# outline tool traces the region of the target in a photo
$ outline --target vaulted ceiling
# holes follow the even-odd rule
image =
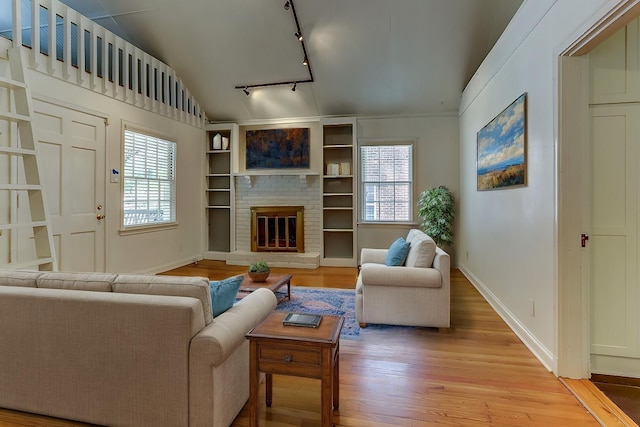
[[[241,121],[339,115],[419,115],[457,111],[463,89],[518,9],[523,0],[294,0],[315,82],[298,84],[294,92],[289,85],[256,89],[248,96],[234,86],[309,79],[300,43],[295,37],[296,28],[291,10],[285,10],[285,0],[61,0],[66,4],[171,66],[203,107],[209,119],[219,121]]]

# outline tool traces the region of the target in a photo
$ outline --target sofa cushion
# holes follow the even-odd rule
[[[410,240],[410,246],[405,265],[409,267],[421,267],[428,268],[432,267],[436,252],[436,244],[434,240],[424,233],[418,230],[411,230],[408,236],[408,240]]]
[[[125,293],[190,297],[200,299],[202,304],[206,325],[210,324],[213,320],[210,291],[209,279],[204,277],[174,276],[163,276],[132,274],[119,274],[113,283],[113,292]]]
[[[388,250],[386,254],[385,261],[386,266],[402,266],[404,263],[408,253],[410,245],[402,236],[392,243]]]
[[[33,288],[37,287],[36,279],[43,274],[43,272],[37,271],[4,270],[0,270],[0,286],[32,287]]]
[[[234,305],[239,288],[243,280],[243,275],[238,275],[218,281],[210,281],[210,290],[212,305],[212,313],[214,318],[223,313]]]
[[[88,272],[84,273],[70,272],[49,272],[41,274],[37,279],[37,288],[59,289],[82,290],[87,291],[112,292],[112,283],[116,277],[116,274]]]

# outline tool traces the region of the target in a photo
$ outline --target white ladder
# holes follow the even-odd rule
[[[0,268],[54,271],[58,269],[50,223],[38,164],[37,143],[33,126],[33,109],[31,95],[25,79],[26,74],[20,47],[14,47],[8,50],[9,68],[0,77],[0,89],[5,91],[6,98],[0,107],[0,121],[7,121],[8,136],[0,140],[0,198],[0,254]],[[29,206],[28,213],[20,205],[26,206],[25,202]]]

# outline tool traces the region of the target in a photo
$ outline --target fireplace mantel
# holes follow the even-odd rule
[[[298,176],[302,185],[306,187],[309,186],[309,180],[315,177],[319,177],[321,175],[319,173],[311,172],[304,172],[284,171],[276,169],[274,170],[263,170],[251,172],[236,173],[232,175],[241,179],[245,179],[250,188],[253,188],[257,177],[268,176]]]

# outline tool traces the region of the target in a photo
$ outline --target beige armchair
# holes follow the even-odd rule
[[[404,266],[386,266],[385,259],[388,249],[377,249],[363,248],[361,252],[361,267],[356,286],[356,319],[363,328],[367,323],[447,328],[450,327],[450,256],[436,245],[432,239],[420,230],[414,229],[409,231],[406,240],[411,244]]]

